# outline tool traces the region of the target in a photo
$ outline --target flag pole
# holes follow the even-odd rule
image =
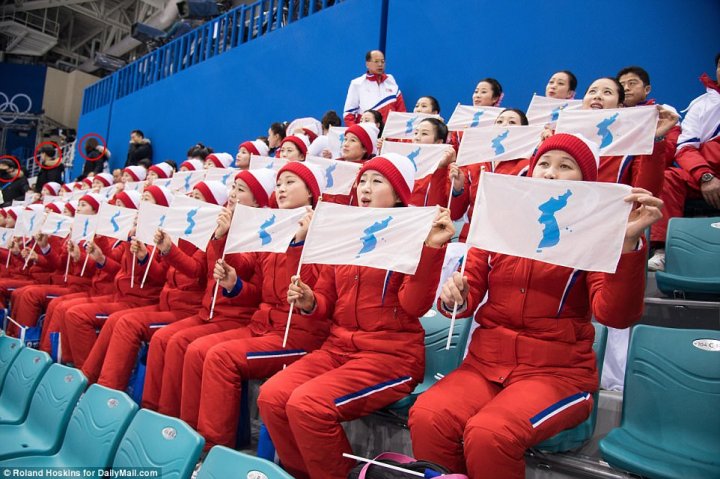
[[[135,271],[137,259],[136,253],[133,253],[133,256],[131,268],[131,272],[130,285],[131,289],[134,288],[134,283]]]
[[[86,267],[88,263],[89,255],[86,250],[86,257],[83,264],[80,275],[81,277],[84,276],[84,273],[86,269]],[[91,238],[91,241],[94,241],[94,232]],[[85,245],[87,248],[87,241],[86,239],[86,245]]]
[[[346,453],[343,453],[343,457],[370,464],[401,472],[406,474],[423,478],[426,477],[424,473],[422,473],[397,466],[391,464],[385,463],[371,459],[361,457]]]
[[[67,260],[66,265],[64,278],[64,282],[67,283],[69,271],[71,257],[70,259],[70,253],[68,252]]]
[[[149,261],[147,262],[145,271],[140,285],[140,289],[143,289],[149,270],[155,254],[155,252],[157,249],[157,245],[155,245],[155,246],[151,252],[150,255]],[[134,267],[134,263],[133,261],[133,265]]]
[[[457,302],[454,305],[450,324],[449,329],[447,344],[445,349],[449,351],[451,344],[453,331],[455,326],[457,310],[458,307]],[[467,251],[465,255],[461,260],[462,262],[460,274],[461,278],[463,278],[467,261]]]
[[[215,285],[212,299],[211,306],[208,319],[210,320],[213,318],[214,314],[214,310],[219,289],[219,280],[216,280],[216,284]],[[224,247],[223,252],[221,259],[224,263],[225,255],[225,249]]]
[[[24,267],[23,265],[23,269],[24,271],[27,267],[29,263],[31,255],[34,251],[37,244],[37,241],[35,241],[28,255],[25,260]]]

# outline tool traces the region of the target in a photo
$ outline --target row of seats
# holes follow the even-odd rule
[[[36,468],[90,468],[94,470],[109,468],[136,471],[140,468],[156,468],[163,479],[184,479],[190,477],[204,445],[204,439],[184,422],[146,409],[138,410],[137,404],[124,393],[95,384],[86,389],[87,380],[79,370],[53,363],[46,353],[25,347],[18,339],[1,336],[0,341],[0,469],[29,467]],[[218,446],[210,451],[197,477],[201,479],[228,477],[228,471],[238,472],[242,477],[291,478],[273,463]]]

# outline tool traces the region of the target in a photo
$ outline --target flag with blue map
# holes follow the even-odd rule
[[[449,131],[462,131],[471,128],[485,127],[493,125],[495,121],[504,108],[487,106],[478,106],[462,105],[458,103],[447,124]]]
[[[494,252],[537,260],[552,264],[586,271],[615,272],[621,254],[628,218],[632,205],[623,200],[630,193],[631,187],[623,184],[542,179],[487,173],[481,176],[467,243],[475,247]]]
[[[578,99],[560,99],[534,94],[527,110],[526,115],[528,119],[529,125],[554,125],[557,121],[561,111],[578,110],[582,108],[582,100]]]
[[[76,214],[73,219],[71,234],[71,240],[76,244],[84,240],[86,241],[90,239],[94,236],[97,225],[97,215],[90,215]]]
[[[383,138],[405,139],[412,139],[417,125],[423,120],[427,118],[434,118],[441,119],[440,115],[422,113],[404,112],[391,111],[388,115],[387,119],[383,128],[382,135]]]
[[[164,206],[153,204],[147,201],[141,201],[139,205],[137,219],[136,238],[146,244],[154,245],[154,236],[158,229],[166,230],[170,222],[170,208]]]
[[[235,177],[240,170],[236,168],[214,168],[208,170],[205,177],[205,181],[217,181],[222,183],[229,189],[231,188],[234,182]]]
[[[307,213],[306,208],[286,209],[255,208],[236,204],[231,225],[228,232],[225,250],[225,254],[252,252],[267,252],[282,253],[286,251],[299,226],[299,222]]]
[[[651,154],[653,150],[655,134],[659,114],[656,105],[627,108],[592,110],[574,110],[561,112],[557,123],[556,132],[561,133],[580,134],[599,145],[600,156],[640,155]]]
[[[317,165],[325,174],[325,184],[322,189],[322,193],[342,195],[350,194],[358,173],[362,165],[358,163],[344,161],[332,160],[320,157],[308,156],[306,162]]]
[[[181,239],[191,243],[204,252],[217,226],[217,218],[224,207],[198,200],[185,196],[177,196],[172,203],[164,229],[168,233],[175,244]]]
[[[44,208],[40,204],[36,209],[35,205],[31,205],[30,207],[24,208],[19,212],[17,221],[16,222],[16,235],[30,237],[40,232],[46,213],[44,213]]]
[[[159,186],[172,190],[172,177],[170,178],[162,179],[160,178],[154,179],[152,184],[155,186]]]
[[[98,194],[102,196],[106,201],[111,199],[115,194],[117,191],[117,185],[112,185],[107,187],[101,188],[98,192]]]
[[[137,191],[141,193],[143,192],[145,187],[146,183],[145,181],[138,181],[134,182],[126,182],[124,185],[123,191]]]
[[[107,203],[103,203],[100,207],[97,216],[98,222],[96,234],[121,240],[127,240],[129,234],[135,223],[138,212],[137,210],[111,205]]]
[[[320,202],[317,207],[306,237],[303,253],[303,263],[310,263],[336,265],[354,265],[370,267],[410,274],[414,274],[420,259],[424,242],[438,212],[438,207],[379,208],[357,207]]]
[[[328,148],[331,153],[333,158],[338,158],[342,156],[341,150],[344,139],[344,134],[347,127],[337,127],[331,126],[328,131],[327,135],[328,139]]]
[[[249,169],[257,169],[264,168],[271,169],[277,172],[281,168],[289,162],[284,159],[272,157],[255,155],[251,155],[251,157],[249,165]]]
[[[176,172],[171,179],[171,191],[186,194],[191,192],[193,187],[199,182],[204,180],[207,170],[199,170],[195,171],[184,171]]]
[[[72,227],[74,221],[73,217],[66,216],[58,213],[50,212],[47,216],[43,225],[40,231],[43,234],[65,238],[71,233]]]
[[[540,142],[544,126],[490,126],[476,129],[467,130],[463,135],[458,152],[457,161],[458,166],[491,161],[505,161],[531,157]]]
[[[382,154],[389,153],[396,153],[406,157],[411,161],[415,169],[415,179],[421,179],[435,172],[439,164],[445,156],[446,151],[452,147],[447,144],[419,144],[399,142],[383,142]]]
[[[0,248],[8,249],[11,241],[14,236],[14,228],[8,228],[0,227]]]

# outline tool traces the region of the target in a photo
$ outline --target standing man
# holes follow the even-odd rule
[[[390,111],[406,112],[406,109],[402,94],[393,76],[385,73],[385,58],[383,52],[375,49],[366,53],[366,63],[367,73],[351,81],[348,91],[344,109],[344,119],[347,126],[351,126],[360,122],[361,115],[368,110],[376,110],[380,112],[385,122]]]
[[[25,194],[29,188],[28,180],[22,169],[18,169],[19,164],[10,159],[2,159],[0,162],[0,189],[2,191],[1,208],[12,206],[13,200],[24,200]]]
[[[130,137],[130,143],[125,167],[141,165],[148,169],[152,164],[152,159],[153,153],[152,146],[149,140],[145,138],[143,132],[140,130],[132,130]]]

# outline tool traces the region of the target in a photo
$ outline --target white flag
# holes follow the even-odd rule
[[[537,260],[549,263],[587,271],[615,272],[621,254],[628,218],[632,205],[622,200],[632,191],[630,186],[611,183],[539,179],[489,173],[481,175],[471,226],[467,241],[470,245],[490,251]]]
[[[329,129],[327,136],[328,136],[328,148],[331,153],[333,158],[338,158],[342,156],[342,152],[341,151],[345,136],[346,127],[337,127],[331,126]]]
[[[16,235],[21,236],[33,236],[39,232],[43,223],[45,214],[43,210],[39,209],[35,209],[31,210],[27,209],[23,209],[18,216],[18,220],[16,226]]]
[[[88,240],[93,237],[97,226],[97,215],[90,215],[76,214],[73,220],[71,235],[71,240],[76,244],[83,240]]]
[[[0,228],[0,247],[3,248],[8,249],[11,241],[14,235],[14,228]]]
[[[146,184],[145,181],[138,181],[136,182],[126,182],[124,185],[123,191],[136,191],[142,194],[144,190]]]
[[[458,104],[455,109],[447,124],[449,131],[456,131],[465,130],[469,128],[473,128],[489,126],[493,125],[499,115],[504,109],[499,107],[479,106],[478,107]]]
[[[289,210],[283,209],[255,208],[237,204],[235,208],[225,248],[225,254],[249,252],[270,252],[281,253],[285,252],[298,229],[300,220],[306,215],[307,211],[304,207]]]
[[[358,173],[362,165],[359,163],[326,159],[320,157],[308,156],[305,160],[309,163],[314,164],[321,168],[325,174],[326,184],[322,191],[323,193],[336,194],[350,194]]]
[[[228,189],[232,187],[235,179],[235,177],[240,170],[235,168],[215,168],[208,170],[205,177],[205,181],[217,181],[223,183]]]
[[[172,178],[162,179],[158,178],[154,180],[152,184],[155,186],[159,186],[172,190],[172,186],[173,178],[171,177]]]
[[[111,205],[107,203],[102,203],[97,214],[98,224],[95,234],[126,241],[130,232],[134,225],[137,214],[137,210]]]
[[[491,126],[464,131],[457,158],[457,165],[461,166],[489,161],[505,161],[531,157],[540,141],[544,126]]]
[[[170,222],[170,217],[169,219],[171,208],[154,204],[147,201],[141,201],[138,210],[136,234],[136,238],[140,241],[146,244],[154,244],[154,235],[160,227],[166,231]]]
[[[25,200],[13,200],[12,203],[12,207],[15,207],[20,206],[20,207],[24,206],[29,202]]]
[[[435,172],[448,149],[453,147],[446,144],[418,144],[399,142],[383,141],[382,153],[396,153],[406,157],[411,161],[415,169],[415,179],[423,178]]]
[[[414,274],[420,259],[423,245],[439,209],[435,207],[380,208],[363,208],[320,202],[315,211],[305,242],[303,254],[303,263],[359,265],[395,271],[408,274]]]
[[[73,218],[68,216],[51,212],[48,215],[40,231],[41,233],[58,237],[65,238],[70,234],[73,224]],[[0,244],[2,243],[0,239]]]
[[[417,127],[418,123],[427,118],[440,118],[438,115],[422,113],[402,112],[391,111],[388,115],[387,119],[383,128],[382,138],[396,138],[400,139],[407,138],[413,138],[414,132]]]
[[[206,170],[195,170],[193,171],[181,171],[174,174],[172,178],[171,186],[172,192],[179,192],[183,194],[186,194],[191,192],[194,186],[205,178]]]
[[[190,242],[204,252],[217,226],[217,217],[224,207],[183,196],[178,196],[174,200],[169,213],[169,221],[165,223],[164,229],[170,236],[176,245],[180,239]]]
[[[582,106],[582,100],[568,99],[560,99],[542,96],[534,94],[527,111],[527,118],[530,125],[539,125],[544,126],[548,124],[554,124],[558,119],[561,111],[579,110]]]
[[[117,185],[112,185],[107,187],[101,188],[98,192],[98,194],[102,196],[106,201],[110,200],[115,194],[117,191]]]
[[[63,198],[60,196],[54,196],[47,195],[43,196],[43,205],[45,206],[53,202],[58,201],[63,201]]]
[[[251,155],[251,157],[249,165],[249,169],[257,169],[264,168],[271,169],[277,172],[281,168],[288,163],[288,160],[272,157],[265,156]]]
[[[651,154],[654,147],[654,139],[659,115],[656,106],[637,106],[639,107],[596,110],[584,110],[562,111],[559,116],[556,132],[560,133],[581,134],[590,140],[596,142],[599,146],[601,156],[629,155],[636,155]]]

